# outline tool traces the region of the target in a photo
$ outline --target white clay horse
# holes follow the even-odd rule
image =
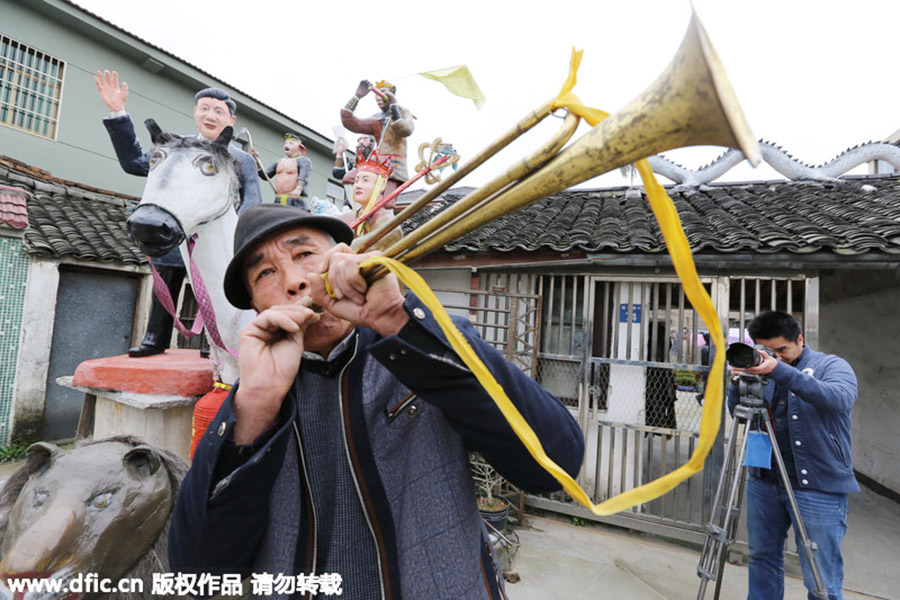
[[[150,155],[150,168],[142,200],[127,222],[129,234],[149,256],[161,256],[179,245],[196,296],[200,282],[193,281],[187,240],[196,234],[192,257],[211,301],[217,328],[226,348],[236,351],[240,329],[252,319],[252,312],[236,309],[226,299],[222,286],[225,271],[233,252],[233,240],[237,217],[235,207],[239,197],[237,173],[228,146],[234,130],[228,126],[215,142],[192,136],[180,136],[163,132],[152,119],[145,122],[154,145]],[[233,384],[238,376],[238,359],[210,338],[210,323],[206,323],[207,337],[210,342],[210,355],[216,380],[226,384]]]

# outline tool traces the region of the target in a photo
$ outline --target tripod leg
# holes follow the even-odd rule
[[[698,575],[701,579],[697,600],[704,600],[707,585],[710,580],[717,580],[714,598],[718,598],[723,567],[724,550],[733,542],[734,528],[740,513],[740,495],[746,473],[743,464],[747,446],[747,429],[750,421],[744,417],[736,416],[723,460],[723,466],[709,522],[706,527],[707,535],[698,568]],[[741,439],[741,445],[735,458],[737,439]],[[727,489],[727,504],[722,503]],[[720,517],[720,511],[724,511],[724,516]]]
[[[714,591],[713,599],[718,600],[720,597],[722,583],[724,575],[724,571],[726,560],[720,560],[718,574],[716,580],[716,584]],[[740,481],[737,490],[736,500],[738,508],[740,508],[742,500],[744,497],[747,471],[742,467]],[[736,538],[736,534],[738,525],[738,514],[732,520],[728,533],[728,538],[731,542]]]
[[[818,598],[825,600],[829,598],[814,554],[816,549],[815,543],[809,539],[783,460],[768,411],[761,412],[766,430],[771,442],[776,463],[782,484],[786,491],[794,517],[796,532],[801,541],[799,550],[803,553],[806,558],[813,576],[816,588],[812,593]]]

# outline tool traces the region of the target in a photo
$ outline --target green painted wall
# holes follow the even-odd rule
[[[7,237],[0,229],[0,446],[5,446],[9,435],[18,352],[22,322],[22,316],[29,259],[23,248],[23,240],[18,237]]]
[[[99,98],[92,76],[99,69],[116,70],[129,85],[130,91],[126,107],[136,124],[139,139],[145,148],[150,147],[149,136],[142,124],[145,119],[154,118],[164,130],[184,134],[197,132],[192,116],[193,94],[199,89],[209,86],[224,87],[238,101],[238,116],[235,129],[248,128],[266,166],[281,157],[283,133],[291,129],[306,137],[313,168],[309,189],[311,194],[324,197],[332,166],[331,141],[260,105],[243,101],[232,89],[136,41],[70,6],[54,0],[0,0],[0,33],[47,53],[66,62],[57,140],[50,140],[0,124],[0,153],[51,172],[53,176],[117,192],[140,196],[144,181],[121,171],[101,119],[109,113]],[[167,64],[158,74],[142,66],[149,56]],[[265,182],[260,180],[264,202],[274,196]]]

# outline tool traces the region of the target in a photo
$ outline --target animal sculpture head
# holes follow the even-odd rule
[[[150,598],[153,572],[167,572],[166,533],[177,490],[187,468],[186,463],[174,454],[148,446],[131,437],[120,437],[86,443],[68,451],[47,443],[37,443],[28,448],[25,465],[13,474],[0,491],[0,595],[7,597],[10,579],[22,577],[56,579],[67,583],[77,576],[91,574],[116,581],[126,576],[145,579],[143,594],[111,595],[112,598]],[[50,599],[76,597],[80,595],[45,592],[14,597]],[[100,596],[84,593],[83,598]]]
[[[214,142],[195,136],[181,136],[163,132],[151,118],[144,122],[150,132],[154,146],[149,155],[149,172],[141,202],[126,222],[129,235],[138,243],[144,253],[154,257],[163,255],[176,247],[186,238],[194,234],[203,226],[233,209],[239,197],[237,172],[234,159],[228,149],[234,130],[228,126]]]

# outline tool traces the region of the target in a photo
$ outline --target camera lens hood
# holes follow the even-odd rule
[[[730,344],[726,352],[726,360],[733,368],[746,369],[756,366],[761,363],[761,358],[755,348],[744,343],[737,342]]]

